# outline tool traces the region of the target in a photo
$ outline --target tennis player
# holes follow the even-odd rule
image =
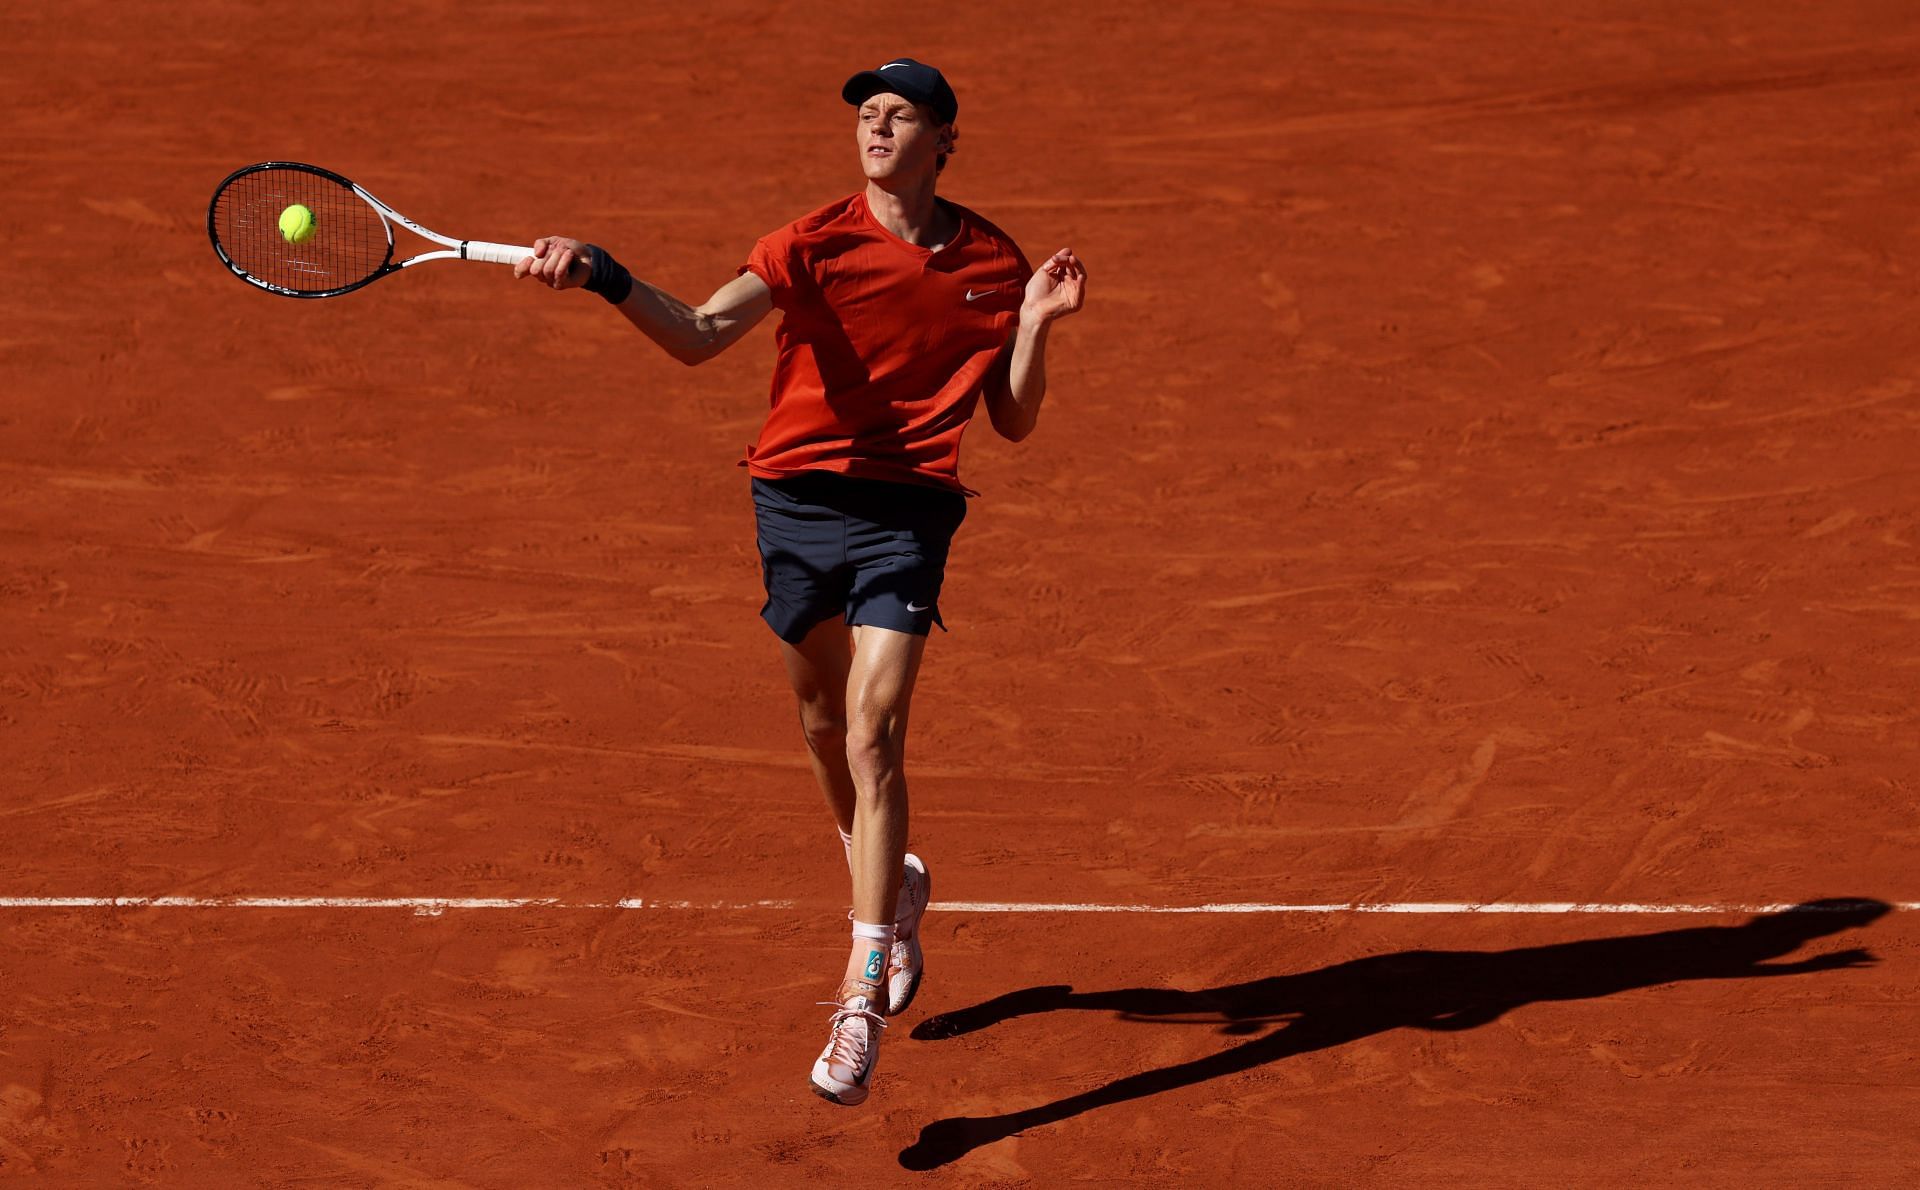
[[[836,1104],[855,1105],[867,1099],[885,1019],[906,1009],[921,981],[920,919],[931,894],[928,867],[907,849],[908,803],[904,756],[911,698],[930,628],[941,623],[939,600],[950,543],[967,510],[957,467],[961,439],[982,398],[995,431],[1016,442],[1033,431],[1046,390],[1045,351],[1050,325],[1083,306],[1087,270],[1068,248],[1033,270],[1010,237],[972,211],[936,196],[937,178],[956,149],[958,99],[938,69],[902,57],[848,79],[841,96],[858,110],[854,134],[866,186],[758,240],[735,277],[696,308],[631,275],[600,247],[564,237],[542,237],[514,272],[561,290],[582,287],[603,297],[673,358],[692,366],[720,354],[775,309],[781,311],[769,414],[747,457],[767,599],[761,615],[778,637],[813,769],[837,825],[852,878],[852,949],[833,1001],[828,1044],[811,1070],[812,1090]]]

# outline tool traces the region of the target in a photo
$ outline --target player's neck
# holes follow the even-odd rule
[[[870,180],[866,192],[867,204],[875,220],[886,230],[903,240],[921,247],[937,249],[950,241],[957,228],[957,218],[935,201],[935,178],[930,174],[922,184],[905,186],[889,190]]]

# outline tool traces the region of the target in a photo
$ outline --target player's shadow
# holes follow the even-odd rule
[[[1187,1086],[1399,1028],[1457,1032],[1490,1023],[1514,1008],[1534,1002],[1583,999],[1684,980],[1753,978],[1811,973],[1863,966],[1875,960],[1865,949],[1848,949],[1787,962],[1772,962],[1816,938],[1867,925],[1891,908],[1872,900],[1828,900],[1807,903],[1736,926],[1708,926],[1499,951],[1407,951],[1358,959],[1315,970],[1195,991],[1148,987],[1078,994],[1066,986],[1033,987],[928,1019],[912,1031],[914,1039],[937,1040],[967,1034],[1016,1017],[1072,1009],[1115,1013],[1126,1020],[1213,1026],[1226,1036],[1252,1038],[1190,1062],[1131,1075],[1066,1098],[997,1116],[944,1118],[927,1125],[898,1159],[909,1170],[928,1170],[951,1162],[981,1146],[1091,1110]]]

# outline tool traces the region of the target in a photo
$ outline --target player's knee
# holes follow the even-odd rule
[[[858,778],[864,778],[861,785],[871,788],[901,767],[904,755],[904,735],[894,723],[861,721],[849,725],[845,744],[850,771]]]
[[[830,755],[846,748],[847,724],[844,716],[826,708],[811,710],[803,706],[801,717],[803,730],[809,749],[819,755]]]
[[[827,755],[844,749],[848,728],[845,708],[835,700],[822,693],[813,697],[801,696],[799,700],[799,717],[809,748],[817,754]]]

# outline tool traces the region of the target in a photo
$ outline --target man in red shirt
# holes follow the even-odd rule
[[[994,430],[1016,442],[1032,433],[1046,389],[1044,358],[1049,326],[1082,306],[1087,271],[1069,248],[1031,270],[1013,240],[977,214],[935,195],[937,178],[955,149],[957,100],[941,72],[905,57],[849,78],[841,94],[857,110],[856,137],[866,187],[758,240],[736,277],[695,308],[632,276],[602,248],[564,237],[541,237],[515,271],[559,290],[582,287],[599,294],[677,360],[695,365],[725,350],[774,309],[781,311],[769,415],[748,456],[767,600],[761,614],[777,635],[815,773],[838,826],[853,880],[853,947],[833,1007],[829,1042],[810,1074],[814,1092],[835,1103],[855,1105],[866,1099],[885,1017],[904,1010],[918,988],[923,963],[917,929],[932,887],[925,863],[907,851],[907,793],[902,760],[911,696],[937,606],[950,540],[965,514],[966,489],[957,477],[960,440],[983,397]]]

